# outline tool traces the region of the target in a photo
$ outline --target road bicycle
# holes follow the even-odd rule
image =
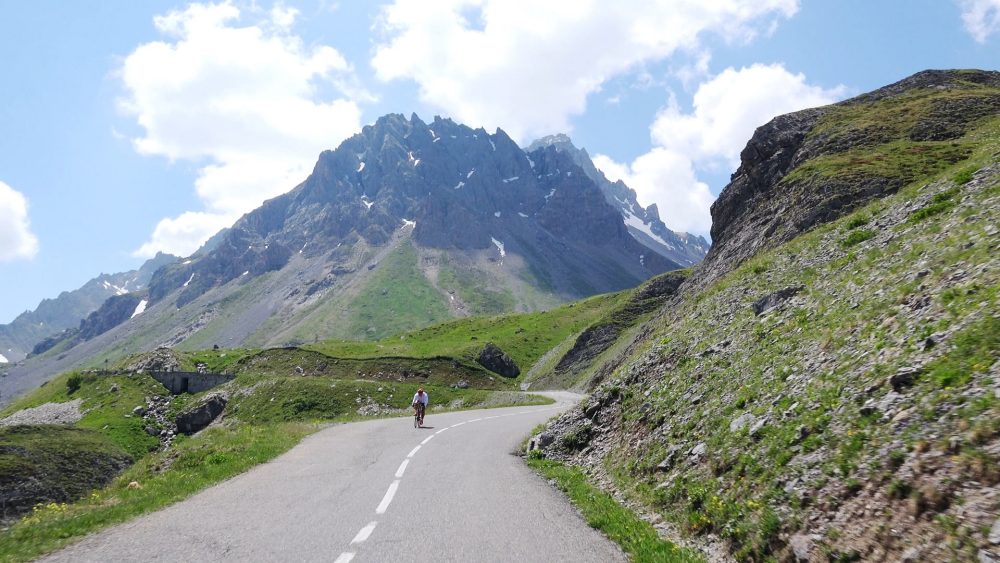
[[[418,428],[422,427],[424,416],[425,407],[422,403],[418,403],[415,410],[414,419],[414,427]]]

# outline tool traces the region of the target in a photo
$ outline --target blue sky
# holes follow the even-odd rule
[[[778,114],[838,100],[885,85],[926,68],[999,68],[1000,0],[937,0],[831,1],[761,0],[575,1],[463,0],[370,2],[321,0],[202,3],[121,0],[98,3],[0,0],[0,323],[99,274],[133,269],[158,249],[186,255],[218,228],[304,179],[318,155],[387,112],[447,116],[471,126],[501,127],[524,145],[544,133],[568,132],[610,177],[625,179],[645,204],[656,203],[669,227],[706,234],[709,227],[708,207],[738,163],[738,153],[755,127]]]

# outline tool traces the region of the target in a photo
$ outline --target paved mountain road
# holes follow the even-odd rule
[[[51,561],[319,561],[343,563],[431,561],[472,562],[609,562],[626,560],[619,548],[588,526],[566,499],[510,453],[533,427],[574,403],[578,397],[567,393],[556,393],[557,405],[482,410],[427,415],[425,429],[414,429],[410,418],[387,419],[334,426],[316,433],[279,458],[167,508],[91,536],[42,560]]]

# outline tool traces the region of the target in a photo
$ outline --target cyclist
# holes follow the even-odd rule
[[[421,386],[415,394],[412,401],[412,405],[415,415],[419,417],[420,424],[422,424],[424,416],[429,399],[428,395]]]

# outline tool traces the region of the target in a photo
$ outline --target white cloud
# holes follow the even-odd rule
[[[127,94],[120,105],[145,131],[132,142],[138,153],[197,162],[201,167],[194,187],[206,209],[187,212],[178,217],[163,219],[136,255],[149,256],[160,250],[182,255],[189,254],[216,231],[269,198],[287,191],[304,179],[321,151],[332,147],[361,128],[359,102],[371,98],[358,86],[352,67],[339,52],[326,45],[307,47],[291,30],[299,11],[278,4],[268,11],[256,10],[252,15],[263,19],[252,24],[240,23],[249,17],[229,1],[218,4],[191,4],[186,8],[153,18],[156,29],[168,39],[139,45],[124,61],[120,74]]]
[[[961,17],[965,28],[978,43],[985,43],[989,36],[1000,31],[1000,0],[958,0],[962,11]]]
[[[28,218],[28,203],[24,195],[15,190],[0,180],[0,263],[17,259],[31,259],[38,253],[38,240],[31,230]]]
[[[612,3],[595,0],[568,0],[541,2],[526,0],[444,0],[436,2],[397,0],[383,8],[377,27],[385,36],[375,49],[372,63],[380,80],[413,79],[419,84],[421,100],[467,123],[490,127],[501,126],[521,142],[531,136],[569,130],[569,117],[584,112],[588,95],[598,91],[610,77],[640,70],[643,65],[661,60],[679,51],[700,52],[700,36],[712,32],[734,42],[749,41],[780,18],[793,16],[798,6],[797,0],[730,0],[709,3],[701,0],[620,0]]]
[[[692,111],[686,114],[672,97],[649,128],[654,148],[629,164],[617,163],[602,154],[595,157],[595,163],[612,180],[621,179],[634,189],[644,205],[656,203],[664,222],[673,229],[706,234],[711,227],[710,206],[714,199],[705,183],[697,179],[696,170],[735,169],[739,163],[739,155],[756,128],[778,115],[834,102],[847,94],[843,86],[827,89],[808,84],[804,75],[791,73],[779,64],[769,65],[756,64],[738,70],[731,68],[700,84],[693,97]]]

